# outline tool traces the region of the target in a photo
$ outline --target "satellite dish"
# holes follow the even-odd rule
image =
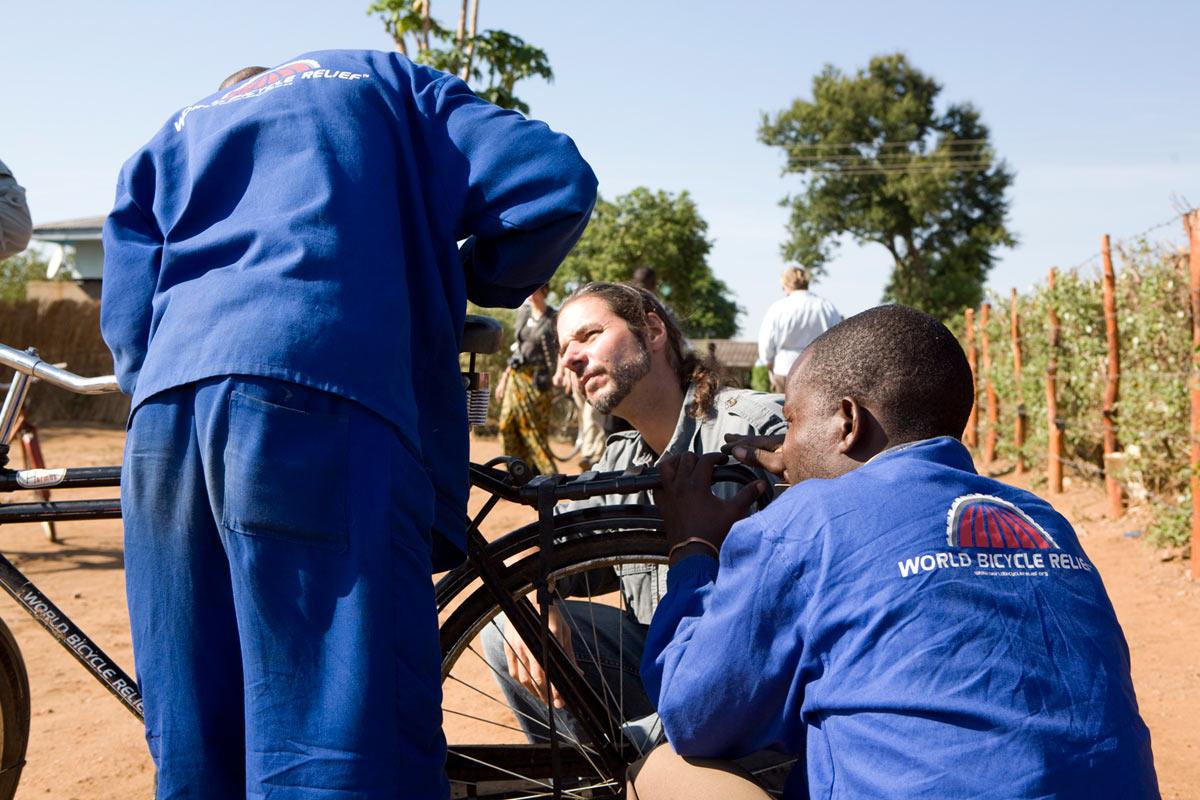
[[[65,260],[65,248],[60,244],[54,244],[47,269],[46,275],[47,279],[54,279]]]

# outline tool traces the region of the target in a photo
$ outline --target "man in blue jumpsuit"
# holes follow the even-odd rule
[[[729,759],[763,747],[807,755],[807,775],[795,769],[784,797],[956,798],[1146,798],[1158,796],[1148,731],[1138,713],[1127,645],[1099,576],[1066,520],[1036,495],[978,475],[959,438],[972,405],[973,378],[958,342],[941,323],[914,309],[887,305],[857,315],[820,336],[802,355],[789,375],[783,415],[790,425],[779,453],[735,443],[734,455],[782,473],[793,486],[765,510],[729,527],[756,494],[753,486],[726,504],[707,489],[713,457],[683,456],[662,467],[667,490],[662,505],[673,550],[667,589],[647,636],[641,674],[677,756]],[[688,764],[664,749],[651,756],[636,780],[638,797],[691,796],[683,776],[700,777],[709,786],[732,779],[709,764]],[[719,791],[723,798],[764,796],[745,786]]]
[[[159,772],[159,798],[440,798],[446,796],[437,625],[430,573],[462,557],[468,478],[467,420],[457,356],[466,302],[514,307],[550,276],[588,223],[596,180],[568,137],[478,99],[461,81],[392,53],[322,50],[250,75],[180,111],[124,166],[103,236],[106,255],[101,322],[122,389],[133,396],[122,483],[128,597],[138,678],[144,697],[147,738]],[[455,242],[474,235],[474,246],[461,255]]]

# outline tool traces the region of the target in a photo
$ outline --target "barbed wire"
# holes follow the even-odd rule
[[[1116,374],[1117,379],[1124,377],[1148,376],[1158,378],[1186,378],[1194,376],[1200,376],[1200,369],[1194,369],[1190,371],[1170,372],[1147,370],[1125,370]],[[1110,377],[1105,373],[1094,373],[1087,376],[1090,380],[1107,381]],[[983,377],[987,377],[987,371],[983,368],[979,368],[976,373]],[[1058,376],[1060,380],[1068,380],[1071,376],[1067,376],[1059,372]],[[1022,369],[1022,379],[1029,376],[1025,374],[1030,370]],[[1045,376],[1039,370],[1037,374]],[[1073,375],[1078,376],[1078,370]],[[1008,378],[1008,372],[1003,377]],[[996,370],[995,365],[991,369]]]
[[[1126,446],[1135,445],[1150,439],[1178,439],[1187,433],[1176,428],[1147,429],[1126,424],[1118,411],[1116,424],[1111,428],[1119,437],[1125,439]],[[1055,420],[1057,428],[1064,433],[1068,431],[1091,434],[1099,438],[1108,430],[1102,423],[1093,423],[1077,420],[1073,421],[1060,417]],[[977,420],[977,429],[982,435],[992,431],[997,431],[997,440],[1001,439],[1000,433],[1010,434],[1012,430],[1001,425],[993,426],[985,420]],[[1028,413],[1024,418],[1029,419]],[[1134,438],[1138,441],[1129,441]]]
[[[1072,461],[1056,456],[1050,456],[1056,461],[1062,464],[1076,469],[1081,472],[1090,473],[1094,476],[1110,478],[1125,491],[1126,496],[1131,497],[1143,496],[1151,503],[1178,511],[1182,510],[1181,505],[1162,499],[1159,495],[1143,485],[1133,486],[1114,477],[1108,476],[1104,470],[1092,464]]]
[[[1149,503],[1176,511],[1183,511],[1180,505],[1164,498],[1162,494],[1151,489],[1143,484],[1133,484],[1110,475],[1102,468],[1091,463],[1072,460],[1051,454],[1047,459],[1055,461],[1064,466],[1070,467],[1088,477],[1095,478],[1110,479],[1120,487],[1128,498],[1138,499],[1143,498]],[[1026,462],[1026,472],[1031,471],[1030,465]]]
[[[1007,354],[1013,341],[1011,335],[1006,331],[1000,336],[989,336],[989,349],[996,347]],[[1044,334],[1023,333],[1017,337],[1017,344],[1028,344],[1043,345],[1049,343],[1050,337]],[[973,341],[977,347],[982,347],[981,335],[976,334]],[[1084,335],[1096,335],[1104,333],[1103,329],[1091,332],[1084,332]],[[1060,343],[1059,351],[1070,356],[1071,351],[1065,349]],[[1107,352],[1099,355],[1093,355],[1092,358],[1101,357],[1107,359]],[[1066,333],[1077,333],[1073,329]],[[1060,326],[1060,338],[1064,338],[1061,332]]]
[[[1181,218],[1199,209],[1200,206],[1174,215],[1170,218],[1154,225],[1139,233],[1131,234],[1115,240],[1110,237],[1110,249],[1121,246],[1130,241],[1144,237],[1149,234],[1173,224],[1179,223]],[[1066,268],[1066,272],[1072,272],[1086,265],[1103,254],[1102,250],[1094,253],[1071,267]]]
[[[1116,418],[1108,421],[1057,418],[1052,422],[1064,434],[1069,430],[1075,435],[1099,439],[1109,433],[1116,433],[1126,449],[1135,446],[1173,449],[1170,444],[1177,441],[1181,457],[1185,455],[1193,444],[1199,441],[1195,432],[1178,429],[1148,429],[1127,424],[1118,407]],[[1109,376],[1106,369],[1107,354],[1098,353],[1080,360],[1085,369],[1066,374],[1069,364],[1059,374],[1060,380],[1070,384],[1073,379],[1102,384],[1123,378],[1133,385],[1193,379],[1200,376],[1200,369],[1193,361],[1189,370],[1126,369]],[[1142,500],[1154,506],[1179,512],[1183,510],[1179,503],[1172,502],[1143,483],[1134,484],[1116,477],[1103,467],[1066,458],[1050,453],[1045,457],[1090,477],[1102,477],[1116,483],[1129,498]],[[997,304],[1008,300],[1007,307],[997,307],[998,312],[989,321],[989,328],[993,318],[1000,328],[1001,336],[989,337],[989,349],[997,347],[1001,358],[1012,359],[1012,347],[1027,344],[1045,345],[1051,337],[1021,334],[1016,337],[1003,334],[1006,328],[1011,332],[1012,299],[997,296]],[[1140,232],[1109,241],[1110,250],[1123,248],[1131,241],[1145,238],[1170,225],[1178,224],[1182,217],[1198,210],[1194,208],[1177,214]],[[980,443],[990,436],[998,439],[1003,426],[983,419],[984,407],[979,404],[976,433]],[[1103,255],[1102,251],[1098,251],[1065,270],[1072,273]],[[979,364],[976,371],[979,378],[987,381],[988,373],[999,368],[993,364],[985,369]],[[1013,375],[1001,366],[998,379],[1006,382]],[[1121,313],[1103,311],[1096,321],[1112,316],[1119,319]],[[973,338],[975,346],[982,347],[982,335]],[[1024,445],[1018,448],[1018,458],[1025,456]],[[1007,398],[1010,415],[1013,401],[1019,398]],[[1171,480],[1156,479],[1170,487]],[[1098,324],[1096,334],[1103,335],[1103,329]],[[1184,356],[1185,364],[1193,359]],[[1062,325],[1069,331],[1071,325]]]

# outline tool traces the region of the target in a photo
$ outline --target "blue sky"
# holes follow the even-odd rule
[[[583,3],[572,0],[481,0],[480,27],[507,29],[546,49],[556,75],[554,83],[528,82],[519,91],[537,117],[572,136],[601,179],[601,193],[610,198],[639,186],[692,194],[715,242],[709,262],[745,307],[741,338],[754,338],[765,307],[777,297],[786,212],[777,202],[798,184],[780,175],[781,155],[755,140],[761,115],[783,109],[797,96],[809,97],[812,76],[830,62],[851,73],[877,54],[903,50],[917,67],[941,81],[945,102],[973,102],[992,132],[995,149],[1018,175],[1011,196],[1010,226],[1021,242],[1003,255],[988,284],[1000,294],[1044,280],[1048,267],[1076,265],[1097,253],[1102,233],[1121,239],[1172,218],[1176,203],[1200,204],[1200,104],[1195,59],[1200,2],[1087,3],[813,2],[640,0]],[[209,93],[226,74],[249,63],[276,64],[307,50],[339,47],[392,48],[379,20],[366,14],[367,0],[177,3],[128,0],[107,4],[71,0],[50,4],[0,0],[5,36],[5,102],[0,117],[0,155],[27,189],[35,224],[107,213],[118,168],[175,110]],[[891,266],[883,247],[845,244],[816,289],[848,314],[877,304]],[[433,13],[453,25],[458,4],[433,0]],[[1154,233],[1182,243],[1179,224]]]

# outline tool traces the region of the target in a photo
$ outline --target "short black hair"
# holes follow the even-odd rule
[[[882,420],[897,443],[941,436],[961,437],[974,401],[974,379],[963,349],[952,333],[938,320],[920,310],[900,305],[882,305],[852,316],[825,332],[809,345],[804,373],[832,403],[849,396],[870,408]]]
[[[221,82],[218,91],[222,90],[241,82],[255,75],[268,71],[269,68],[260,66],[249,66],[241,69],[230,75]]]

